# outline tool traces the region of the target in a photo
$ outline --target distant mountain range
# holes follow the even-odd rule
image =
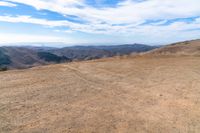
[[[85,60],[98,59],[108,57],[117,56],[128,55],[133,53],[137,53],[149,51],[153,49],[158,48],[158,46],[151,46],[139,44],[133,44],[131,45],[125,45],[103,46],[76,46],[60,48],[44,47],[28,47],[30,46],[17,47],[11,46],[13,47],[0,47],[0,67],[6,67],[10,69],[14,69],[15,68],[20,69],[27,68],[40,65],[43,65],[56,63],[69,62],[77,60]]]

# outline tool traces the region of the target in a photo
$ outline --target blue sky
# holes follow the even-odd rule
[[[36,43],[41,42],[45,43],[50,42],[61,42],[67,45],[80,44],[104,44],[102,45],[111,44],[140,43],[147,44],[165,44],[175,42],[200,38],[200,0],[0,0],[0,45],[4,45],[12,43],[21,43],[27,42]]]

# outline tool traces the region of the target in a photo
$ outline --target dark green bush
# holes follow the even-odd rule
[[[6,67],[0,67],[0,71],[7,71],[9,69]]]
[[[10,57],[5,54],[1,48],[0,50],[0,66],[3,65],[9,65],[11,62]]]
[[[55,62],[60,63],[60,62],[69,60],[69,59],[63,56],[58,56],[54,54],[47,52],[38,52],[38,54],[39,58],[49,62]]]

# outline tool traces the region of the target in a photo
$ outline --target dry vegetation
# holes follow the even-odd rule
[[[26,70],[14,70],[0,73],[0,132],[23,133],[71,133],[132,133],[136,132],[143,133],[200,133],[200,56],[158,56],[156,57],[147,55],[138,56],[104,59],[94,61],[78,62],[67,64],[52,65],[34,68]]]

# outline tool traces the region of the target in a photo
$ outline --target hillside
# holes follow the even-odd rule
[[[0,65],[4,65],[9,67],[10,68],[26,68],[32,66],[36,66],[38,64],[45,64],[45,62],[41,60],[38,59],[37,54],[34,50],[28,49],[21,47],[1,47],[2,51],[2,53],[8,57],[10,61],[9,64],[0,64]]]
[[[61,48],[40,47],[30,47],[26,46],[22,47],[0,47],[0,67],[4,66],[10,68],[10,69],[17,68],[28,68],[30,67],[44,65],[49,64],[53,64],[66,62],[70,62],[74,60],[86,60],[97,59],[106,57],[110,57],[118,55],[127,55],[133,53],[143,52],[151,50],[158,47],[153,46],[149,46],[145,45],[136,44],[134,45],[104,46],[77,46]]]
[[[61,56],[65,56],[74,60],[84,60],[97,59],[107,57],[112,57],[118,55],[128,55],[133,53],[137,53],[149,51],[153,49],[157,48],[157,46],[151,46],[139,44],[135,44],[131,45],[125,44],[126,45],[101,46],[79,46],[69,47],[58,49],[51,50],[49,51],[57,55]]]
[[[171,44],[167,46],[163,47],[147,52],[147,55],[154,55],[158,56],[163,55],[167,56],[166,55],[172,56],[176,55],[174,56],[200,56],[200,40],[194,40],[190,41],[186,41],[178,43]]]
[[[55,63],[67,62],[71,61],[71,60],[65,57],[61,57],[53,54],[42,48],[38,48],[30,47],[32,48],[22,47],[1,47],[0,50],[2,57],[0,56],[4,61],[8,61],[9,59],[9,63],[1,62],[0,61],[0,66],[5,66],[11,69],[15,68],[20,69],[28,68],[36,66],[45,65]]]
[[[13,70],[0,73],[0,132],[5,133],[11,133],[15,132],[22,133],[34,132],[63,133],[115,133],[117,132],[126,133],[199,133],[200,131],[200,71],[200,57],[195,55],[163,56],[158,52],[157,57],[144,55],[136,56],[127,56],[88,61],[54,65],[42,66],[24,70]],[[187,52],[189,48],[198,51],[195,47],[200,44],[193,41],[188,44],[176,44],[162,48],[153,52],[165,50],[165,54],[174,53],[172,47],[184,47]],[[181,48],[178,53],[183,49]]]
[[[9,56],[5,54],[5,49],[4,48],[0,48],[0,63],[2,66],[4,65],[8,65],[12,62],[11,61]]]

